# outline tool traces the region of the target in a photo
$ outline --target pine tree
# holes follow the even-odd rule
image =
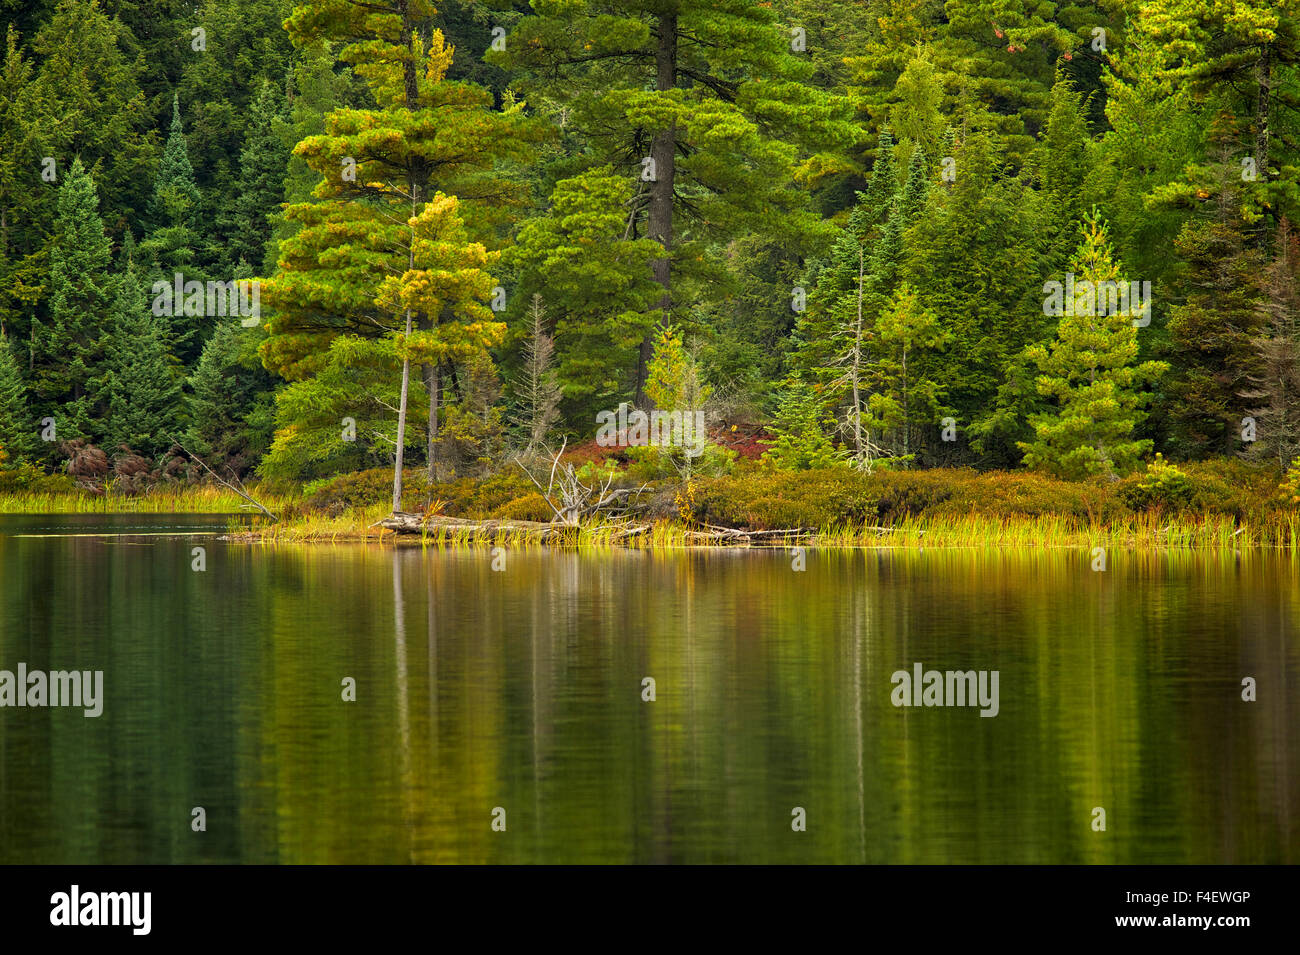
[[[626,224],[627,206],[634,196],[628,179],[613,175],[610,167],[598,167],[558,182],[552,192],[549,212],[523,224],[515,246],[506,252],[507,260],[517,271],[520,296],[544,293],[556,329],[557,371],[570,421],[590,422],[596,412],[612,408],[634,396],[640,343],[658,317],[656,306],[663,291],[650,274],[648,265],[661,250],[653,240],[629,238]]]
[[[325,134],[305,138],[294,150],[323,178],[315,190],[316,202],[294,205],[287,213],[302,229],[281,243],[279,269],[264,290],[274,310],[262,356],[267,367],[293,380],[315,372],[339,335],[381,336],[405,328],[408,341],[413,330],[432,331],[444,317],[407,306],[401,314],[389,311],[393,296],[376,297],[382,281],[412,268],[413,224],[437,191],[463,199],[466,229],[485,239],[492,225],[506,220],[523,195],[501,176],[502,166],[526,157],[542,132],[516,105],[492,113],[490,97],[479,88],[445,79],[453,57],[440,31],[430,29],[431,7],[423,0],[383,0],[363,7],[320,0],[297,7],[285,25],[298,46],[329,38],[345,41],[339,53],[367,83],[377,106],[373,109],[337,109],[327,118]],[[394,507],[400,506],[411,350],[404,349],[399,394],[394,469]],[[429,467],[433,469],[441,372],[437,361],[423,370],[429,402]],[[416,301],[420,290],[412,284],[402,294]]]
[[[1042,373],[1037,382],[1039,393],[1057,399],[1055,412],[1034,418],[1035,440],[1020,443],[1026,465],[1072,479],[1101,477],[1113,480],[1133,469],[1153,444],[1149,439],[1136,439],[1133,434],[1146,415],[1140,410],[1150,398],[1139,388],[1156,379],[1168,366],[1159,362],[1137,362],[1138,348],[1135,308],[1114,307],[1099,291],[1099,283],[1113,283],[1122,289],[1126,281],[1113,257],[1105,226],[1094,213],[1085,218],[1082,240],[1072,263],[1077,292],[1073,301],[1065,301],[1056,338],[1049,347],[1035,345],[1028,351]]]
[[[33,455],[36,449],[36,434],[24,383],[7,335],[0,333],[0,466],[12,467],[27,457]]]
[[[178,434],[177,412],[180,408],[180,383],[175,377],[169,361],[168,326],[165,317],[155,315],[134,266],[129,268],[121,280],[110,329],[106,337],[102,371],[92,383],[99,405],[107,411],[100,424],[108,444],[116,448],[124,446],[147,457],[155,457],[168,449]]]
[[[1149,49],[1158,61],[1162,78],[1172,86],[1186,85],[1200,98],[1212,97],[1231,108],[1240,128],[1253,134],[1246,147],[1255,173],[1244,190],[1243,211],[1255,226],[1250,237],[1253,246],[1262,249],[1270,232],[1262,218],[1269,213],[1295,215],[1300,204],[1300,185],[1296,176],[1296,146],[1279,106],[1294,104],[1294,97],[1285,78],[1300,64],[1300,5],[1293,0],[1235,0],[1229,3],[1201,4],[1184,0],[1152,0],[1139,6],[1134,18],[1134,32],[1150,43]]]
[[[406,316],[405,334],[398,336],[398,350],[404,359],[403,382],[407,379],[409,363],[422,365],[428,398],[427,441],[427,472],[431,485],[437,478],[438,419],[442,368],[458,361],[473,362],[480,387],[487,381],[488,348],[503,343],[506,327],[485,303],[491,298],[496,281],[486,270],[499,259],[499,253],[488,252],[482,244],[470,241],[456,198],[438,193],[409,220],[408,267],[400,277],[389,276],[380,284],[375,297],[376,305]],[[413,331],[412,318],[416,314],[429,317],[427,327]],[[401,500],[395,495],[395,511]]]
[[[173,284],[178,273],[184,281],[206,282],[209,277],[200,265],[205,245],[204,230],[200,223],[201,195],[195,182],[183,128],[178,95],[173,100],[171,128],[156,177],[148,215],[154,227],[140,244],[138,256],[154,265],[146,274],[151,286],[156,280]],[[205,315],[205,309],[196,309],[178,302],[173,307],[172,328],[177,356],[186,365],[196,361],[217,317]]]
[[[806,195],[790,187],[797,173],[817,165],[807,153],[827,154],[848,149],[859,135],[848,119],[848,102],[808,85],[814,64],[792,52],[790,32],[777,24],[775,10],[744,0],[676,0],[670,3],[609,3],[604,0],[584,0],[567,4],[542,4],[513,28],[503,52],[487,54],[488,61],[522,69],[520,89],[550,99],[567,109],[570,122],[585,135],[596,165],[611,163],[616,173],[639,179],[640,191],[628,217],[631,238],[648,237],[662,246],[650,269],[662,292],[658,305],[665,323],[675,322],[687,296],[676,294],[674,272],[688,276],[704,261],[709,239],[720,243],[749,231],[780,231],[792,237],[803,235],[810,246],[826,237],[826,231],[807,207]],[[640,344],[633,397],[641,403],[653,338],[647,331]]]
[[[103,355],[103,335],[117,297],[117,281],[110,272],[112,251],[98,212],[98,196],[94,181],[76,159],[59,190],[57,236],[50,255],[51,312],[49,326],[38,323],[34,330],[33,362],[35,366],[34,389],[49,411],[55,412],[62,437],[98,437],[102,427],[94,421],[88,382],[98,371]]]

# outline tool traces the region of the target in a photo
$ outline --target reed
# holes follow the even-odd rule
[[[807,535],[799,545],[820,548],[997,548],[1023,550],[1066,548],[1119,547],[1145,549],[1234,552],[1250,548],[1281,549],[1300,553],[1300,514],[1282,513],[1257,525],[1240,524],[1227,516],[1136,514],[1123,519],[1101,522],[1060,514],[1002,516],[974,513],[961,515],[940,513],[906,518],[891,525],[837,524]],[[488,541],[470,527],[432,527],[427,534],[399,536],[371,526],[387,515],[385,506],[348,510],[337,516],[308,515],[283,522],[241,528],[240,538],[267,541],[397,541],[435,547],[481,545],[512,547],[537,545],[536,535],[524,530],[503,531]],[[701,544],[692,527],[678,521],[661,519],[637,536],[627,537],[622,522],[596,522],[573,530],[563,544],[580,548],[625,547],[662,550],[707,546],[738,546],[733,540]],[[787,541],[750,544],[756,547],[792,547]]]
[[[138,495],[114,493],[111,488],[101,495],[83,491],[56,493],[40,492],[0,493],[0,513],[17,514],[90,513],[244,513],[252,510],[240,496],[224,488],[211,485],[183,485],[173,487],[157,488]],[[287,499],[271,495],[264,495],[254,488],[251,493],[273,510],[288,503]]]

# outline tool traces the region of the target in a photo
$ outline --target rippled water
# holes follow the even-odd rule
[[[1300,771],[1300,649],[1296,637],[1300,566],[1286,558],[1249,552],[1236,558],[1112,551],[1106,572],[1092,572],[1088,553],[809,551],[803,572],[784,551],[600,552],[529,550],[494,557],[487,549],[440,550],[356,545],[254,546],[220,542],[224,517],[0,517],[0,670],[103,670],[106,701],[99,719],[70,708],[0,708],[0,862],[1235,862],[1300,862],[1296,814]],[[924,669],[999,671],[998,715],[988,719],[975,707],[895,707],[893,672]],[[1257,702],[1242,701],[1244,677],[1256,680]],[[206,810],[206,832],[191,830],[193,808]],[[193,570],[194,546],[206,548],[206,571]],[[356,702],[343,700],[344,679],[355,679]],[[1094,808],[1105,809],[1106,831],[1094,831]],[[643,678],[654,679],[655,701],[643,700]],[[493,831],[494,809],[504,810],[505,831]],[[802,808],[806,831],[791,827]]]

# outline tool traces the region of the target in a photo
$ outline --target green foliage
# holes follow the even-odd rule
[[[1145,416],[1140,409],[1150,398],[1141,389],[1168,367],[1161,362],[1137,362],[1137,311],[1132,302],[1108,301],[1102,292],[1106,282],[1123,290],[1128,282],[1114,261],[1104,225],[1092,214],[1086,221],[1081,242],[1071,267],[1078,283],[1073,300],[1065,301],[1056,339],[1049,348],[1037,344],[1027,352],[1042,372],[1037,381],[1039,393],[1057,399],[1056,411],[1034,418],[1035,440],[1021,444],[1028,467],[1042,467],[1059,476],[1075,479],[1098,477],[1114,480],[1131,470],[1153,442],[1132,435]]]
[[[649,262],[661,251],[653,240],[626,238],[626,208],[633,196],[633,184],[604,165],[558,182],[551,192],[548,214],[531,219],[521,227],[516,246],[507,253],[507,263],[517,271],[520,291],[513,298],[519,304],[540,293],[554,324],[559,383],[563,391],[568,418],[586,427],[597,411],[613,407],[633,396],[639,347],[661,314],[655,309],[662,291],[650,275]]]
[[[33,330],[34,389],[57,420],[60,437],[99,436],[106,423],[94,417],[94,404],[88,385],[103,359],[103,324],[118,296],[118,282],[111,273],[111,246],[98,211],[97,188],[79,160],[75,160],[59,190],[57,234],[50,256],[51,315],[48,324],[37,322]]]
[[[1153,461],[1149,463],[1144,474],[1134,476],[1119,492],[1127,504],[1135,510],[1162,509],[1177,510],[1187,507],[1191,502],[1193,494],[1193,485],[1186,473],[1165,462],[1161,454],[1157,453]]]
[[[207,344],[189,380],[189,426],[185,438],[186,449],[204,458],[214,458],[225,463],[238,473],[257,462],[270,446],[273,428],[274,405],[271,376],[263,369],[255,349],[262,336],[260,331],[245,328],[233,321],[221,322]]]
[[[843,458],[826,435],[824,414],[822,404],[813,388],[795,374],[786,384],[780,398],[774,425],[774,437],[761,459],[767,468],[779,471],[795,471],[830,468],[843,463]]]
[[[36,422],[32,415],[24,383],[8,337],[0,333],[0,467],[14,467],[25,458],[33,454],[37,445]]]
[[[180,383],[171,366],[168,344],[169,332],[166,319],[154,314],[134,268],[129,268],[122,278],[105,343],[102,372],[93,382],[96,400],[108,410],[100,419],[108,423],[104,432],[105,444],[115,448],[124,446],[147,457],[156,457],[171,447],[179,432]]]
[[[79,490],[77,483],[70,475],[61,473],[47,474],[41,468],[29,463],[20,463],[16,466],[11,466],[11,462],[0,468],[0,493],[43,494],[72,494]]]

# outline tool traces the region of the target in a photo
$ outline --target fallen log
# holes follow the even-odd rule
[[[577,542],[579,531],[577,525],[520,520],[475,520],[449,516],[396,512],[373,525],[402,535],[418,535],[440,541],[491,541],[506,540],[513,542],[556,544]],[[688,543],[704,545],[779,546],[802,538],[812,533],[810,528],[747,530],[706,525],[704,529],[687,529],[684,536]],[[647,534],[652,529],[650,524],[606,527],[608,533],[599,536],[607,543],[629,542]]]
[[[479,521],[441,515],[426,515],[404,512],[395,512],[373,525],[401,534],[419,535],[441,539],[461,539],[493,541],[504,538],[540,543],[552,543],[576,539],[577,527],[533,521],[492,519]]]

